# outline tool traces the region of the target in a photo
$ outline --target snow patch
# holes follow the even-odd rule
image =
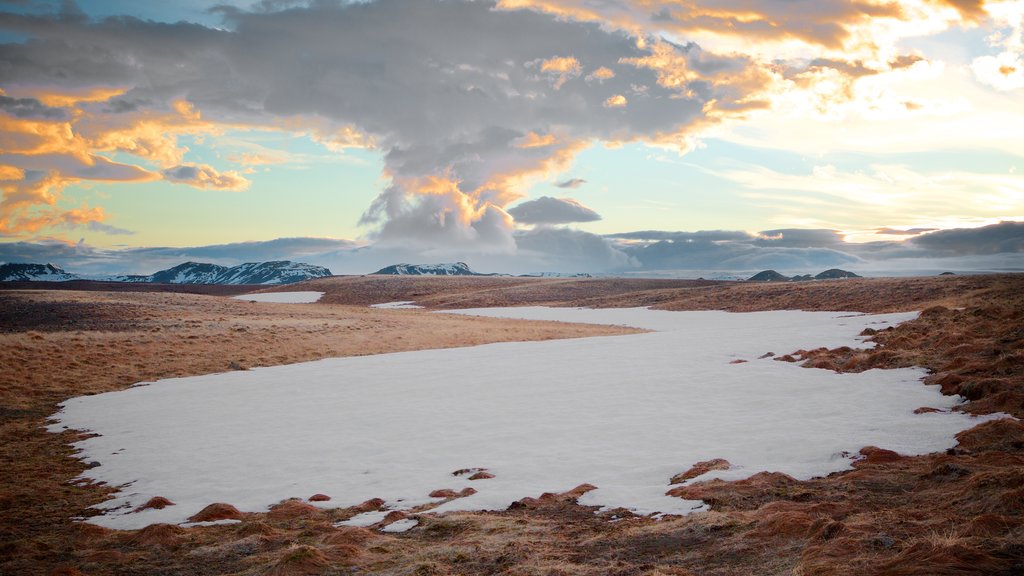
[[[387,533],[400,533],[405,532],[419,524],[418,520],[411,518],[396,521],[380,529],[380,531]]]
[[[482,315],[628,325],[657,331],[642,334],[536,342],[523,342],[345,358],[176,379],[66,401],[49,430],[80,429],[100,434],[76,443],[80,458],[101,464],[85,471],[82,477],[122,487],[89,522],[115,528],[134,529],[158,522],[181,523],[211,502],[228,502],[242,511],[263,511],[281,500],[320,492],[336,495],[330,505],[347,508],[379,496],[390,510],[406,511],[431,502],[431,490],[475,488],[476,494],[441,504],[435,511],[504,509],[515,500],[589,483],[599,487],[580,498],[581,503],[611,508],[625,507],[642,514],[684,514],[704,508],[702,503],[665,496],[671,477],[702,461],[723,457],[734,466],[698,478],[740,479],[762,471],[778,471],[803,479],[850,468],[852,455],[867,444],[915,455],[954,447],[956,433],[996,416],[977,418],[956,411],[914,415],[920,405],[949,410],[961,401],[922,383],[923,369],[872,370],[852,375],[809,369],[761,356],[817,347],[864,346],[858,333],[875,322],[902,322],[915,314],[865,315],[793,311],[749,313],[517,308],[462,312]],[[130,512],[156,494],[178,503],[161,510]],[[475,482],[456,470],[485,467],[495,477]],[[378,523],[386,513],[360,515],[348,522]]]
[[[367,527],[378,523],[384,520],[385,516],[391,512],[389,509],[384,511],[371,511],[358,514],[347,520],[336,522],[333,526]]]
[[[424,307],[422,306],[414,304],[414,301],[397,301],[393,302],[382,303],[372,304],[369,307],[383,309],[421,309]]]
[[[232,298],[243,300],[266,303],[289,303],[293,304],[312,303],[317,302],[324,294],[324,292],[308,291],[298,291],[294,292],[281,292],[237,295]]]

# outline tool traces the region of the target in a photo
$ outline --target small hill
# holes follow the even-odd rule
[[[379,275],[422,275],[445,276],[491,276],[494,274],[483,274],[473,271],[465,262],[458,262],[454,263],[430,264],[408,264],[404,263],[388,266],[373,273]]]
[[[832,279],[855,278],[861,278],[861,276],[849,271],[834,268],[822,272],[815,276],[814,279],[821,280]]]
[[[0,265],[0,281],[63,281],[79,279],[77,275],[66,272],[61,268],[52,264],[18,263],[7,263]]]
[[[549,272],[542,272],[538,273],[530,273],[517,275],[520,277],[531,278],[593,278],[592,274],[586,273],[571,273]]]
[[[748,281],[755,282],[779,282],[790,281],[790,277],[785,276],[774,270],[765,270],[758,273],[748,279]]]

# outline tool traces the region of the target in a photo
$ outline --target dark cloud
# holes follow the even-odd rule
[[[784,247],[798,247],[802,248],[836,246],[844,243],[843,237],[834,230],[824,229],[774,229],[760,232],[754,243],[761,246]]]
[[[115,114],[120,114],[137,111],[141,108],[152,104],[151,101],[143,99],[128,99],[115,97],[107,101],[103,107],[104,112]]]
[[[910,239],[906,242],[915,247],[929,251],[934,255],[979,255],[1024,252],[1024,222],[1015,222],[1009,221],[978,228],[962,229],[950,229],[933,232]]]
[[[56,120],[61,120],[67,117],[66,111],[60,108],[55,108],[44,105],[38,100],[34,98],[16,98],[0,95],[0,110],[17,118],[30,118]]]
[[[556,187],[566,189],[573,189],[577,188],[588,182],[584,179],[580,178],[572,178],[567,180],[561,181],[554,184]]]
[[[572,199],[564,198],[555,198],[546,196],[533,200],[523,202],[508,210],[509,214],[515,218],[517,222],[524,224],[563,224],[577,222],[588,222],[601,220],[601,216],[593,210]]]

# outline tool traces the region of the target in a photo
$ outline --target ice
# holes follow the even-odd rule
[[[266,303],[289,303],[294,304],[313,303],[318,301],[324,294],[324,292],[310,291],[296,291],[294,292],[277,292],[267,293],[245,294],[233,297],[233,298],[242,300]]]
[[[625,507],[642,514],[683,514],[702,509],[702,503],[665,496],[670,477],[705,459],[724,458],[734,467],[700,477],[742,478],[766,470],[808,479],[851,467],[848,456],[869,444],[912,455],[954,447],[954,435],[985,420],[950,410],[962,400],[922,384],[923,369],[872,370],[857,374],[839,374],[759,357],[768,352],[780,354],[823,346],[863,346],[861,330],[910,320],[915,314],[866,315],[794,311],[749,313],[517,308],[476,310],[463,313],[635,326],[655,331],[622,336],[512,343],[345,358],[176,379],[66,401],[51,430],[82,429],[100,434],[77,443],[81,458],[100,463],[82,475],[120,489],[89,522],[115,528],[136,528],[159,522],[181,523],[210,503],[226,502],[243,511],[261,511],[284,499],[323,492],[333,498],[320,506],[348,507],[379,496],[395,511],[433,502],[431,490],[474,488],[477,494],[445,503],[435,511],[502,509],[522,497],[565,491],[585,482],[599,487],[580,498],[585,505]],[[464,468],[486,468],[495,478],[472,481],[452,473]],[[177,503],[161,510],[131,511],[155,495]],[[914,415],[920,406],[937,407],[945,412]]]
[[[424,306],[415,305],[413,301],[397,301],[393,302],[382,303],[372,304],[369,307],[383,309],[420,309]]]

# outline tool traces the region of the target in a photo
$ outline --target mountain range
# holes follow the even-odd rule
[[[0,281],[51,281],[90,280],[124,282],[177,284],[257,284],[261,285],[288,284],[332,275],[330,270],[324,267],[288,261],[269,261],[256,263],[247,263],[232,267],[223,266],[209,263],[188,262],[148,275],[127,275],[87,277],[67,272],[54,264],[8,263],[0,265]]]
[[[426,275],[449,276],[493,276],[497,274],[484,274],[473,271],[465,262],[456,262],[454,263],[430,264],[408,264],[404,263],[387,266],[373,273],[379,275]]]

